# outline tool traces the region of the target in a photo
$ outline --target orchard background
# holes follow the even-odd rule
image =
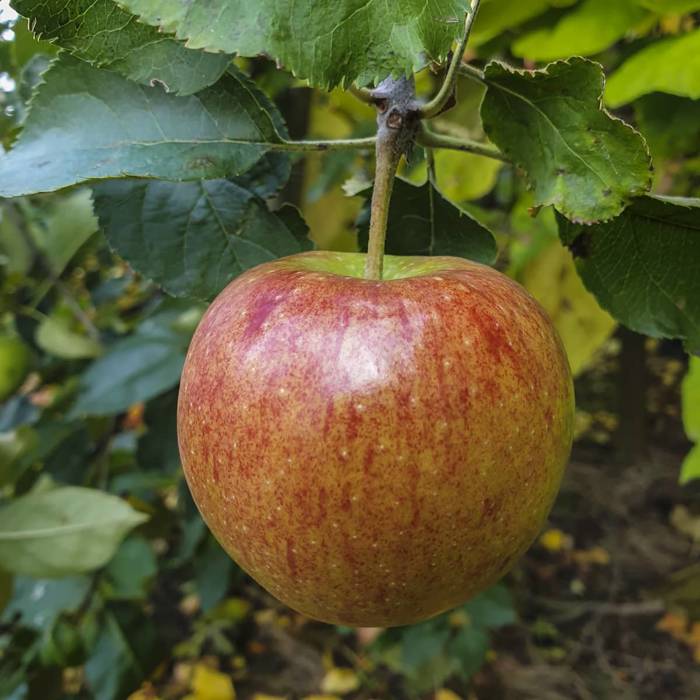
[[[577,424],[573,459],[548,527],[528,554],[504,581],[458,610],[423,624],[390,630],[336,628],[307,620],[278,604],[239,571],[206,530],[182,481],[175,430],[177,387],[187,345],[207,302],[244,268],[309,248],[356,250],[366,243],[376,115],[363,89],[392,72],[416,70],[417,93],[427,101],[441,86],[448,50],[462,30],[465,1],[386,3],[291,3],[218,0],[179,11],[175,0],[18,0],[0,3],[0,456],[0,697],[13,699],[94,698],[101,700],[278,698],[695,698],[700,696],[700,446],[700,318],[700,100],[700,1],[681,0],[483,0],[457,82],[456,107],[437,114],[400,172],[390,210],[388,251],[404,254],[453,254],[488,262],[517,279],[544,305],[563,337],[576,378]],[[435,176],[428,177],[425,146],[435,146]]]

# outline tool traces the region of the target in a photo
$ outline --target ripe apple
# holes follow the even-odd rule
[[[25,377],[29,368],[30,358],[30,351],[20,338],[10,335],[1,335],[0,340],[0,401],[5,401],[19,385]]]
[[[462,259],[386,257],[383,281],[362,279],[365,255],[311,252],[263,264],[238,277],[215,300],[197,328],[185,363],[179,397],[178,431],[181,456],[188,485],[205,521],[226,551],[267,590],[294,609],[322,621],[355,626],[392,626],[417,622],[459,605],[501,577],[536,538],[557,493],[572,442],[573,392],[568,362],[556,331],[536,301],[519,285],[491,268]]]

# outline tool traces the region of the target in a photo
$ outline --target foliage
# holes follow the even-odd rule
[[[262,262],[320,245],[355,249],[366,244],[372,164],[367,142],[340,148],[308,142],[297,149],[319,151],[301,163],[289,138],[354,139],[374,133],[374,113],[346,91],[323,92],[323,88],[371,85],[387,75],[418,71],[419,93],[433,95],[443,78],[437,68],[461,30],[466,0],[391,3],[337,2],[258,2],[148,0],[15,0],[12,7],[31,21],[0,19],[0,456],[0,697],[49,699],[70,675],[61,670],[81,667],[80,697],[122,700],[167,659],[195,660],[206,653],[236,659],[240,629],[269,606],[205,531],[181,478],[175,424],[177,385],[188,342],[205,306],[234,276]],[[473,60],[457,83],[456,106],[431,120],[435,134],[482,147],[477,153],[435,150],[435,174],[426,175],[426,150],[417,146],[394,190],[387,245],[392,253],[464,256],[505,269],[531,289],[555,320],[576,370],[586,367],[618,323],[656,338],[680,339],[691,353],[700,353],[700,205],[698,188],[700,137],[699,2],[691,0],[484,0],[472,35]],[[384,632],[362,652],[370,663],[399,675],[402,690],[419,694],[450,681],[463,688],[487,657],[492,631],[515,622],[514,604],[500,585],[453,613],[411,628]],[[688,438],[698,443],[698,363],[694,358],[684,386],[684,416]],[[683,463],[682,481],[700,476],[698,444]],[[198,665],[191,692],[217,679]]]
[[[695,443],[700,443],[700,359],[692,357],[689,371],[684,381],[682,390],[683,402],[683,419],[688,438]],[[684,483],[700,478],[700,445],[695,444],[683,463],[680,480]]]

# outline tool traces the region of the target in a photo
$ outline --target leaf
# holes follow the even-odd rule
[[[681,484],[686,484],[693,480],[700,478],[700,445],[695,445],[684,459],[682,466],[679,480]]]
[[[470,38],[470,47],[480,46],[494,38],[506,30],[516,26],[545,12],[550,6],[549,0],[482,0],[481,7]]]
[[[692,357],[690,359],[688,372],[684,379],[682,386],[682,412],[684,428],[689,439],[695,442],[700,442],[700,358]]]
[[[100,343],[80,333],[71,330],[70,325],[62,316],[51,316],[43,319],[37,328],[35,338],[37,345],[47,353],[65,359],[76,359],[93,358],[99,356],[103,350]]]
[[[119,254],[129,261],[133,268],[160,284],[170,294],[211,300],[238,274],[261,263],[299,252],[310,247],[305,226],[294,207],[286,207],[275,214],[269,212],[264,202],[248,190],[226,179],[184,183],[136,181],[103,183],[95,187],[96,211],[110,243]]]
[[[586,0],[568,13],[553,27],[545,27],[532,31],[513,43],[511,49],[514,55],[533,61],[547,61],[564,58],[574,55],[589,56],[599,53],[615,43],[645,17],[646,13],[637,0]]]
[[[11,197],[54,190],[81,182],[116,177],[147,177],[182,181],[238,175],[252,167],[280,138],[277,126],[281,120],[271,102],[242,74],[232,70],[215,85],[193,96],[181,97],[165,93],[161,88],[138,85],[112,72],[99,70],[63,54],[44,75],[45,81],[35,93],[25,126],[14,148],[0,158],[0,197]]]
[[[700,200],[646,196],[637,200],[619,217],[611,221],[587,227],[571,223],[559,216],[559,230],[561,239],[572,251],[577,259],[577,268],[586,286],[596,297],[601,305],[619,321],[633,330],[654,337],[683,338],[690,352],[700,353],[700,279],[697,262],[700,257]]]
[[[336,667],[328,670],[321,681],[321,692],[329,694],[345,695],[356,691],[360,686],[360,680],[357,674],[353,669]]]
[[[479,199],[489,193],[495,185],[503,164],[497,160],[473,154],[438,149],[435,153],[436,177],[436,182],[439,189],[449,200],[459,203]],[[418,185],[423,184],[427,178],[425,160],[418,167],[411,172],[407,179]]]
[[[202,663],[197,663],[194,668],[191,685],[192,694],[187,696],[184,700],[235,700],[236,696],[236,692],[230,677],[226,674],[210,668]]]
[[[656,12],[663,14],[682,14],[700,10],[700,0],[636,0],[640,5]]]
[[[691,100],[660,93],[654,93],[637,99],[634,106],[637,123],[648,144],[654,157],[671,158],[684,155],[692,155],[700,150],[700,100]]]
[[[591,222],[609,219],[619,214],[633,196],[645,193],[651,185],[650,158],[641,136],[625,123],[612,117],[601,108],[604,75],[599,65],[581,58],[573,58],[568,61],[554,63],[540,71],[521,71],[497,62],[489,63],[485,72],[489,87],[482,106],[484,129],[491,140],[519,166],[523,168],[534,191],[535,206],[552,205],[573,221]]]
[[[136,402],[146,401],[174,387],[179,381],[185,357],[184,349],[170,338],[149,337],[137,334],[119,341],[109,348],[105,355],[91,365],[80,378],[80,392],[71,412],[74,417],[84,414],[97,415],[109,415],[123,412]]]
[[[564,344],[572,372],[576,376],[590,364],[599,349],[611,335],[616,326],[615,320],[599,306],[595,298],[585,287],[576,270],[571,254],[554,238],[521,272],[518,279],[541,304],[554,324]]]
[[[437,255],[465,257],[486,264],[492,263],[496,256],[496,245],[492,234],[468,213],[461,210],[446,199],[428,181],[419,188],[397,177],[390,205],[386,252],[393,255]],[[361,246],[366,249],[369,228],[368,203],[359,230]],[[371,189],[363,193],[369,202],[371,198]]]
[[[59,579],[41,579],[29,578],[20,576],[15,578],[13,596],[2,617],[3,621],[11,620],[14,615],[19,615],[23,626],[38,630],[45,630],[50,628],[61,613],[72,613],[78,610],[84,601],[90,589],[91,583],[90,579],[84,576],[76,577],[67,577]]]
[[[655,42],[635,54],[624,62],[621,67],[609,77],[605,94],[606,103],[613,108],[619,107],[632,101],[643,95],[655,92],[661,92],[694,99],[700,98],[700,28],[684,35]]]
[[[120,700],[138,685],[145,673],[139,658],[113,614],[107,612],[101,622],[98,635],[90,657],[85,665],[85,676],[94,697],[104,700]]]
[[[497,584],[474,598],[464,606],[473,626],[490,629],[494,629],[513,624],[517,621],[512,599],[508,590],[505,586]]]
[[[682,412],[684,427],[688,439],[696,443],[700,443],[700,358],[691,357],[688,372],[682,384]],[[696,444],[686,457],[682,465],[680,482],[684,484],[700,477],[700,444]]]
[[[90,189],[80,189],[64,196],[55,198],[50,207],[39,223],[31,228],[35,242],[45,256],[52,270],[58,278],[79,249],[98,230],[98,222],[94,215]]]
[[[33,31],[44,39],[53,40],[78,58],[100,67],[116,71],[137,82],[149,85],[159,84],[167,91],[187,95],[192,94],[216,82],[230,63],[230,56],[190,50],[182,43],[161,33],[156,29],[137,22],[133,15],[119,8],[110,0],[13,0],[14,8],[21,14],[29,18]]]
[[[132,535],[122,542],[105,571],[106,577],[110,587],[108,594],[109,599],[132,600],[145,600],[152,582],[158,572],[156,558],[151,546],[145,538],[137,535]]]
[[[357,82],[361,84],[376,82],[390,74],[405,74],[419,69],[427,61],[441,61],[448,53],[451,43],[461,30],[461,20],[470,4],[465,0],[405,0],[400,3],[348,0],[320,3],[314,0],[298,0],[293,3],[281,3],[276,0],[193,0],[184,4],[179,0],[120,0],[121,4],[144,21],[187,40],[188,47],[251,56],[268,54],[299,78],[308,79],[313,86],[325,88]]]
[[[39,577],[66,576],[93,570],[107,563],[128,531],[145,521],[148,517],[135,511],[123,500],[100,491],[78,487],[62,487],[39,493],[31,493],[16,499],[0,511],[0,558],[3,568],[17,574]]]
[[[227,592],[234,567],[233,561],[211,535],[206,538],[203,548],[195,558],[195,585],[200,601],[201,610],[206,611],[210,610],[222,600]]]

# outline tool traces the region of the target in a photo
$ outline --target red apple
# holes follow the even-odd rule
[[[459,605],[501,577],[536,538],[557,493],[572,442],[573,388],[566,356],[550,320],[523,288],[495,270],[463,259],[386,257],[383,281],[363,280],[364,254],[304,253],[258,266],[234,280],[212,304],[195,333],[185,364],[179,398],[178,429],[181,456],[188,484],[205,521],[226,551],[262,586],[293,609],[325,622],[359,626],[391,626],[417,622]]]

